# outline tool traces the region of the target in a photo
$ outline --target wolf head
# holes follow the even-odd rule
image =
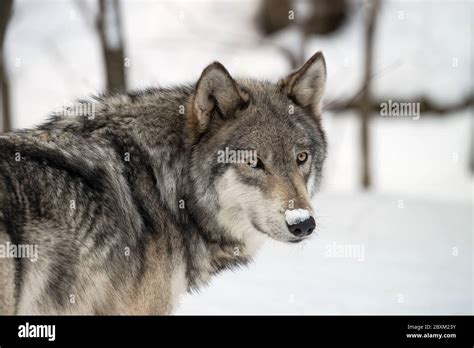
[[[326,79],[326,67],[323,55],[319,51],[298,70],[276,83],[265,82],[248,79],[233,79],[224,66],[217,62],[210,65],[204,70],[187,105],[187,123],[188,137],[192,144],[190,171],[197,203],[207,215],[200,218],[215,224],[235,238],[245,243],[259,240],[266,235],[279,241],[298,242],[310,235],[315,227],[314,211],[311,205],[311,199],[319,186],[323,163],[326,156],[326,141],[320,122],[320,105]]]

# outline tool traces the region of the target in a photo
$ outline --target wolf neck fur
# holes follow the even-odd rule
[[[187,278],[189,282],[189,288],[192,290],[196,289],[201,285],[207,284],[211,276],[224,270],[239,267],[246,264],[251,261],[253,255],[250,253],[244,240],[238,240],[231,236],[228,231],[219,226],[215,219],[216,217],[211,215],[198,204],[198,197],[195,196],[195,191],[191,190],[186,197],[184,193],[178,194],[182,190],[177,189],[178,196],[184,197],[186,208],[179,210],[179,214],[180,218],[178,220],[181,225],[181,229],[187,229],[189,234],[187,237],[183,237],[186,251],[184,256],[187,267]],[[184,177],[185,186],[189,188],[194,186],[188,170],[181,173]],[[176,180],[175,184],[180,185]],[[172,196],[169,201],[173,201]],[[191,226],[195,227],[190,229]]]
[[[200,197],[197,197],[193,188],[195,184],[190,174],[190,165],[195,144],[189,141],[186,122],[177,121],[167,124],[169,136],[165,137],[165,141],[160,143],[159,147],[146,145],[152,155],[154,164],[159,166],[154,170],[156,182],[161,184],[156,187],[160,194],[162,203],[168,207],[167,211],[171,214],[178,225],[178,229],[184,233],[181,237],[185,252],[183,256],[186,267],[186,276],[188,283],[188,288],[195,289],[201,285],[206,284],[212,275],[226,269],[231,269],[248,263],[252,257],[246,245],[245,241],[237,240],[216,223],[215,217],[198,204]],[[173,149],[177,152],[181,151],[186,155],[173,158],[172,164],[163,169],[163,162],[164,149]],[[156,137],[157,129],[149,127],[141,130],[144,139],[152,139]],[[186,94],[179,98],[174,99],[174,110],[178,109],[179,105],[184,105],[189,98]]]

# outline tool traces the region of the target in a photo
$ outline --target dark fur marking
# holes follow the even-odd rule
[[[22,165],[23,160],[37,162],[41,166],[46,165],[65,172],[73,178],[78,178],[84,182],[91,190],[98,192],[103,192],[106,185],[106,177],[105,170],[99,167],[90,168],[86,165],[83,164],[80,158],[76,158],[77,162],[70,160],[67,158],[57,150],[51,149],[44,149],[38,146],[34,146],[29,144],[11,144],[7,142],[0,142],[0,153],[12,155],[17,152],[21,154],[22,159],[20,162],[16,162],[11,158],[4,158],[4,160],[9,161],[12,165],[15,164]]]

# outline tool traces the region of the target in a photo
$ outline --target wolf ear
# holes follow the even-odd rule
[[[315,115],[320,115],[320,103],[324,92],[326,80],[326,66],[324,57],[321,52],[317,52],[298,70],[280,81],[280,85],[290,98],[299,105],[305,107],[311,107]]]
[[[249,96],[233,79],[229,73],[222,64],[218,62],[214,62],[204,69],[200,78],[197,83],[196,89],[192,103],[192,116],[194,125],[197,129],[198,133],[203,133],[208,127],[213,112],[216,111],[224,118],[231,116],[237,108],[248,102]]]

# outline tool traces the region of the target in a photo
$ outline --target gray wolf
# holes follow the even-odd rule
[[[307,239],[316,226],[310,201],[319,186],[326,149],[326,140],[321,124],[321,100],[326,79],[326,65],[322,54],[318,52],[298,70],[276,83],[234,77],[218,61],[205,68],[197,83],[171,88],[149,89],[141,92],[103,95],[80,101],[75,110],[85,110],[86,114],[77,115],[67,110],[62,114],[53,114],[49,121],[33,129],[14,131],[0,136],[0,245],[7,249],[14,245],[18,253],[5,252],[0,259],[0,313],[8,314],[171,314],[181,294],[198,289],[209,282],[211,277],[223,270],[246,265],[266,238],[295,243]],[[232,161],[233,150],[239,153]]]

